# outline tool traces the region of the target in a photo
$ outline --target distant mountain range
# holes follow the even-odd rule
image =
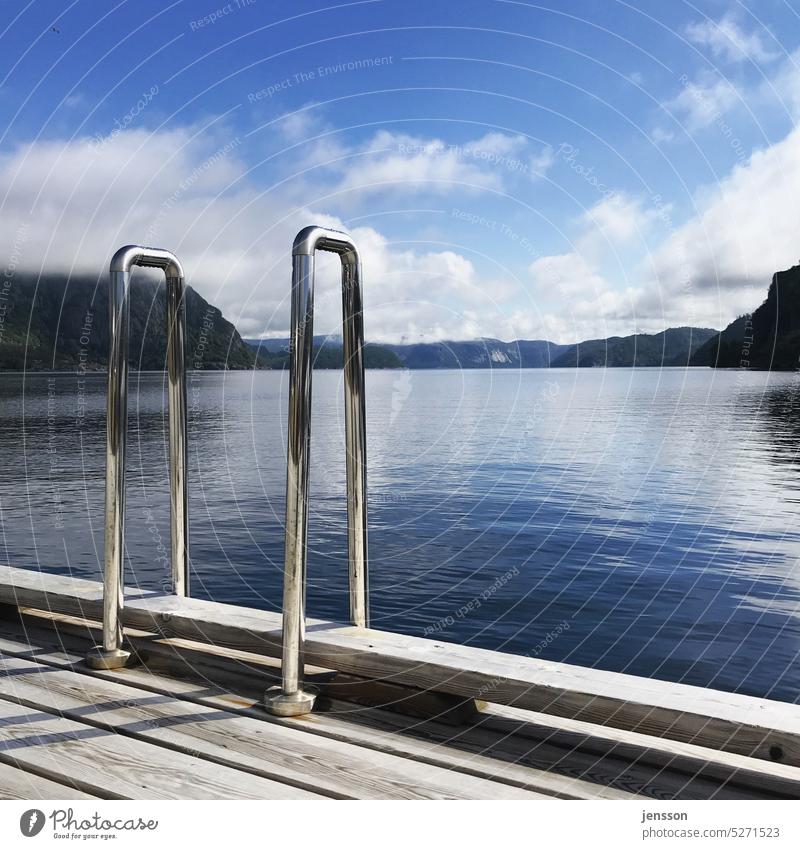
[[[742,347],[733,325],[721,334],[708,328],[675,327],[656,334],[638,334],[563,345],[544,340],[500,341],[492,338],[467,341],[399,344],[366,344],[365,361],[367,368],[450,369],[666,366],[711,365],[710,346],[718,338],[722,352],[731,337],[737,337],[733,349]],[[108,333],[107,308],[107,278],[58,274],[38,276],[18,273],[0,282],[0,369],[100,369],[107,365]],[[285,369],[288,364],[288,339],[243,340],[233,325],[215,308],[189,287],[187,291],[187,365],[195,369]],[[164,369],[166,354],[164,284],[144,277],[134,280],[131,291],[130,366],[143,370]],[[340,368],[342,363],[341,338],[315,337],[315,368]],[[790,271],[783,289],[800,294],[800,269]],[[758,310],[753,320],[759,325],[770,323]],[[794,328],[793,312],[786,320]],[[714,361],[722,361],[721,354],[714,353]]]
[[[365,360],[367,367],[425,369],[450,369],[591,367],[686,366],[696,350],[717,334],[714,329],[682,327],[669,329],[657,334],[638,334],[564,345],[542,340],[505,342],[494,339],[449,342],[366,345]],[[336,337],[316,336],[315,341],[315,367],[320,368],[340,367],[342,360],[341,340]],[[246,343],[259,350],[259,357],[282,368],[288,359],[288,338],[260,340],[246,339]]]
[[[256,354],[258,368],[277,369],[289,368],[289,339],[248,339],[244,340]],[[313,368],[318,369],[341,369],[343,365],[343,351],[341,338],[314,336]],[[366,343],[364,354],[365,367],[375,369],[402,368],[403,364],[394,353],[385,346]]]
[[[797,370],[800,366],[800,265],[773,275],[766,299],[751,315],[741,316],[695,351],[691,359],[691,365],[724,368],[750,368],[758,370]]]

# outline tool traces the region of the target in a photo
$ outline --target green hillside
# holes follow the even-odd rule
[[[93,369],[106,367],[109,338],[107,277],[72,276],[53,274],[41,276],[17,274],[3,282],[0,298],[5,310],[0,328],[0,369],[61,369],[82,367]],[[255,360],[252,350],[245,344],[234,327],[220,312],[189,287],[186,296],[187,318],[187,366],[194,369],[244,369],[253,367]],[[166,358],[166,313],[165,284],[147,278],[134,279],[131,289],[130,320],[130,366],[142,370],[164,369]]]

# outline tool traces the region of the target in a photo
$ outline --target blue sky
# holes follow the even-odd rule
[[[552,7],[521,2],[362,2],[327,6],[322,2],[64,2],[3,0],[0,164],[2,237],[14,267],[99,273],[116,246],[131,242],[158,243],[177,252],[189,270],[190,282],[248,335],[282,335],[288,324],[289,249],[294,230],[316,221],[353,230],[364,256],[367,335],[373,339],[542,338],[564,341],[690,324],[719,327],[762,301],[772,272],[798,262],[800,137],[794,126],[800,103],[800,14],[786,2],[560,2]],[[322,263],[318,330],[335,329],[340,313],[334,267]]]

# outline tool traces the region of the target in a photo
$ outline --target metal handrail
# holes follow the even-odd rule
[[[123,647],[122,613],[124,602],[123,566],[124,548],[125,470],[129,329],[129,301],[130,273],[133,266],[157,267],[163,269],[166,277],[167,301],[167,354],[169,421],[171,538],[171,561],[173,589],[176,595],[189,595],[188,508],[186,473],[188,464],[187,445],[187,404],[185,358],[186,323],[184,271],[175,255],[162,249],[130,245],[119,249],[111,260],[109,286],[109,345],[107,413],[104,565],[103,643],[87,654],[86,663],[93,668],[117,669],[127,663],[131,653]]]
[[[368,573],[366,463],[366,423],[364,390],[363,325],[360,263],[356,247],[349,234],[312,225],[300,231],[294,240],[291,312],[290,369],[283,617],[282,687],[276,692],[268,691],[264,705],[270,713],[286,716],[306,714],[313,708],[316,691],[303,685],[307,551],[308,495],[311,409],[315,252],[321,250],[339,254],[342,265],[343,337],[348,523],[349,592],[351,622],[358,627],[368,627]]]

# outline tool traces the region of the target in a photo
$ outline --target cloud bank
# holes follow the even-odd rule
[[[30,142],[0,157],[0,240],[18,268],[33,271],[73,271],[103,276],[112,251],[123,243],[142,242],[173,248],[185,264],[191,284],[235,322],[243,335],[284,335],[289,325],[290,244],[296,231],[312,221],[343,229],[345,221],[331,210],[347,208],[347,198],[370,198],[374,192],[426,192],[432,196],[508,188],[513,180],[546,179],[553,157],[523,137],[490,132],[455,150],[436,139],[382,132],[354,146],[328,145],[326,160],[319,146],[311,143],[293,163],[299,181],[260,185],[245,157],[245,142],[219,128],[197,126],[154,132],[130,129],[103,140],[84,138]],[[547,338],[560,341],[659,329],[685,323],[719,327],[761,302],[772,272],[797,262],[798,203],[794,187],[800,183],[800,128],[778,143],[752,154],[717,184],[701,189],[695,197],[695,214],[682,225],[664,227],[670,208],[626,193],[614,192],[576,219],[570,251],[525,261],[518,271],[477,261],[471,245],[395,242],[374,226],[350,227],[360,245],[365,268],[366,327],[369,338],[386,341],[477,338]],[[340,322],[340,296],[335,258],[320,258],[317,331],[335,332]],[[307,192],[318,178],[320,187],[316,195]]]
[[[0,157],[0,230],[6,255],[10,254],[20,227],[26,233],[17,267],[31,271],[62,271],[101,274],[115,248],[128,242],[168,246],[180,256],[191,284],[236,323],[243,335],[284,334],[289,324],[290,247],[295,233],[310,221],[345,230],[342,220],[328,211],[329,202],[303,203],[299,198],[307,193],[308,179],[301,181],[303,192],[285,185],[258,187],[242,156],[243,140],[196,126],[160,132],[124,131],[102,140],[85,138],[30,143]],[[368,280],[365,293],[369,336],[374,339],[427,338],[472,338],[487,331],[506,336],[515,332],[503,303],[514,291],[502,281],[479,279],[471,259],[450,249],[413,250],[394,245],[373,227],[351,228],[359,243]],[[445,150],[438,141],[381,133],[353,153],[363,154],[364,162],[328,165],[328,187],[322,194],[372,191],[387,183],[405,191],[413,184],[423,185],[435,177],[442,189],[473,183],[477,188],[501,184],[503,176],[480,169],[482,150],[505,156],[523,148],[519,140],[495,135],[478,139],[466,152]],[[319,257],[318,331],[334,331],[342,318],[335,258]],[[296,167],[301,172],[319,160],[320,150],[311,150]],[[421,150],[409,155],[400,149],[413,145]]]

